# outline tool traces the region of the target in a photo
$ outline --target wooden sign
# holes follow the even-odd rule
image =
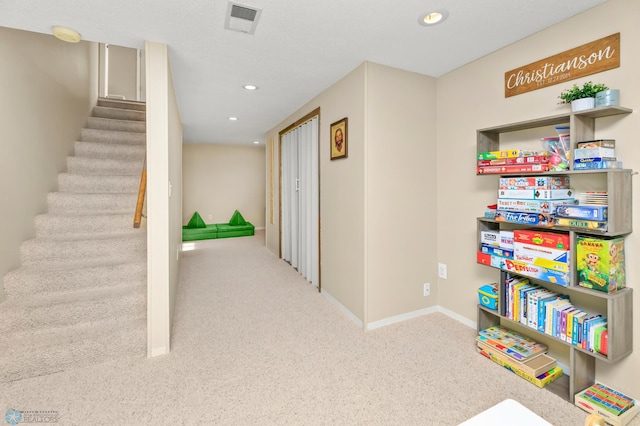
[[[510,71],[505,73],[505,97],[509,97],[572,80],[585,76],[620,67],[620,32],[609,36],[583,45]]]

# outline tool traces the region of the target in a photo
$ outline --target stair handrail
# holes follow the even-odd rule
[[[143,209],[146,192],[147,177],[146,174],[146,157],[145,159],[141,174],[138,194],[134,216],[134,220],[133,224],[134,228],[139,228],[142,220]]]

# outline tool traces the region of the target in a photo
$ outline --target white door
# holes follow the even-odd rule
[[[310,282],[317,287],[319,283],[319,186],[318,163],[318,115],[292,129],[281,136],[282,180],[282,228],[281,233],[282,257],[301,273]]]

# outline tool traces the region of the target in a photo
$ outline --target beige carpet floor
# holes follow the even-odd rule
[[[173,331],[171,354],[153,359],[131,358],[10,383],[0,390],[0,410],[52,411],[61,417],[58,424],[78,425],[456,425],[507,398],[513,398],[556,426],[582,426],[586,413],[544,389],[540,389],[477,354],[474,349],[475,331],[439,312],[365,333],[284,262],[263,247],[264,233],[255,236],[195,243],[198,248],[184,253]]]

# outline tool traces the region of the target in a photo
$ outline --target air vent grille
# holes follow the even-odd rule
[[[250,34],[254,34],[262,11],[263,10],[231,2],[228,2],[228,4],[225,21],[225,29]]]
[[[252,22],[256,19],[257,10],[233,4],[232,3],[231,13],[231,17],[241,19],[247,20]]]

